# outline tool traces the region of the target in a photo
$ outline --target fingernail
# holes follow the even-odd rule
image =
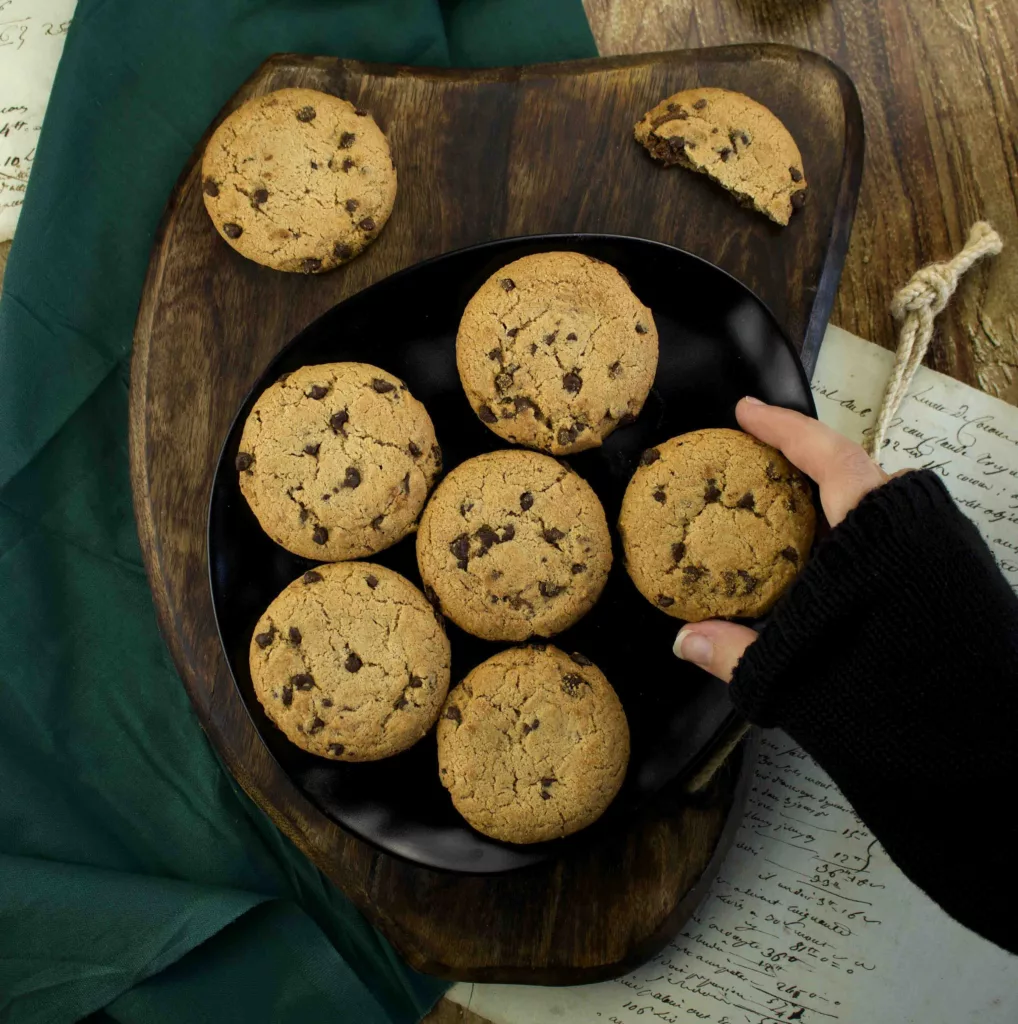
[[[703,667],[708,667],[712,660],[714,652],[714,646],[710,639],[702,634],[691,631],[688,627],[684,627],[677,635],[673,648],[674,654],[681,659],[688,661]]]
[[[750,395],[747,395],[741,400],[749,404],[761,406],[767,404],[755,397]]]

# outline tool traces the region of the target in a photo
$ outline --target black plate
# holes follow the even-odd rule
[[[270,364],[242,406],[225,443],[213,485],[208,530],[212,594],[221,639],[234,678],[255,725],[284,772],[322,811],[348,830],[389,852],[428,866],[472,873],[501,872],[545,859],[619,821],[664,784],[694,771],[734,715],[724,685],[674,658],[670,649],[679,624],[641,598],[624,571],[617,535],[613,531],[614,565],[602,599],[581,622],[552,641],[562,649],[586,653],[605,673],[620,695],[631,727],[632,757],[625,786],[602,821],[569,840],[530,846],[502,845],[475,832],[456,814],[438,778],[433,735],[401,755],[375,763],[351,764],[315,758],[291,744],[266,716],[252,691],[247,650],[255,622],[274,597],[313,563],[286,552],[265,535],[241,495],[233,464],[245,420],[257,396],[282,373],[309,364],[342,360],[367,361],[403,378],[432,415],[447,471],[469,457],[506,446],[476,418],[458,381],[454,345],[459,318],[469,297],[493,271],[512,260],[537,251],[576,250],[611,263],[628,278],[636,295],[652,309],[660,336],[660,360],[654,387],[638,422],[613,433],[601,448],[570,457],[570,464],[596,489],[612,526],[641,451],[679,433],[703,427],[735,426],[734,405],[746,393],[815,415],[809,385],[798,358],[770,312],[749,290],[719,269],[687,253],[660,243],[622,236],[546,235],[492,242],[441,256],[396,274],[334,307],[294,338]],[[453,682],[505,645],[475,639],[450,623]],[[374,558],[420,585],[412,536]]]

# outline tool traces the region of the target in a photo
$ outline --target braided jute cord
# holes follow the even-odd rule
[[[934,319],[944,308],[957,287],[960,277],[984,256],[999,254],[1003,245],[1001,238],[988,222],[980,221],[972,225],[964,248],[952,260],[931,264],[917,271],[909,282],[893,298],[890,309],[895,320],[902,321],[893,371],[885,393],[875,428],[865,443],[866,450],[874,457],[882,447],[890,424],[906,394],[917,369],[922,362],[932,337]]]

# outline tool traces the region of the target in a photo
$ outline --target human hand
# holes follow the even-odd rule
[[[742,429],[781,451],[789,461],[817,484],[825,516],[832,527],[837,526],[868,492],[890,479],[859,445],[816,420],[794,411],[767,405],[752,397],[742,398],[736,408],[736,417]],[[724,681],[730,681],[735,668],[748,646],[757,639],[757,633],[749,627],[721,620],[709,620],[682,627],[672,648],[678,657],[696,664]]]

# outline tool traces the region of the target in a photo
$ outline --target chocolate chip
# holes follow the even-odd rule
[[[486,554],[491,547],[499,542],[498,534],[488,525],[484,525],[477,530],[475,534],[481,545],[480,555]]]
[[[497,375],[496,376],[494,381],[496,389],[500,392],[504,392],[511,388],[513,384],[513,377],[512,373],[502,372]]]
[[[507,542],[513,540],[515,536],[515,529],[513,525],[509,524],[503,528],[503,533],[500,542]]]
[[[540,780],[540,784],[544,787],[548,787],[558,781],[555,777],[545,777]]]
[[[448,720],[454,721],[458,724],[462,722],[462,716],[459,708],[455,705],[450,705],[445,711],[442,717]]]
[[[738,575],[744,584],[744,593],[748,595],[754,592],[759,584],[759,580],[744,570],[737,570]]]
[[[552,798],[551,793],[544,789],[542,789],[540,795],[543,800],[548,800]]]
[[[342,162],[341,166],[342,172],[348,173],[355,166],[355,162],[351,157],[346,157]]]
[[[243,452],[239,452],[235,459],[235,469],[239,472],[247,471],[255,462],[254,456],[249,453]]]
[[[315,170],[319,169],[319,165],[316,161],[312,160],[311,162],[310,160],[310,165],[313,170]]]
[[[684,542],[677,542],[672,545],[671,551],[673,559],[676,563],[680,563],[685,554],[686,548]]]
[[[576,426],[571,426],[567,428],[563,427],[559,429],[557,436],[558,444],[564,446],[573,443],[576,439],[578,432]]]
[[[405,475],[401,482],[401,489],[403,494],[409,495],[410,491],[410,475],[408,471]]]
[[[581,685],[585,685],[589,686],[589,684],[583,676],[575,673],[570,673],[563,676],[562,681],[562,690],[570,695],[575,695]]]
[[[306,506],[302,503],[298,502],[300,509],[299,520],[301,524],[305,523],[309,517],[310,514]]]
[[[256,644],[263,649],[272,644],[275,634],[275,628],[271,627],[268,631],[258,634],[254,637]]]
[[[264,204],[270,195],[266,189],[262,188],[255,191],[252,196],[252,202],[257,205]]]
[[[706,487],[704,495],[704,501],[709,504],[710,503],[718,502],[723,493],[717,488],[715,479],[708,479],[706,482]]]
[[[376,227],[375,221],[370,217],[366,217],[360,221],[357,226],[362,230],[366,232],[374,231]]]
[[[294,626],[290,626],[288,632],[288,636],[291,643],[298,645],[302,643],[302,635],[299,629]]]
[[[566,341],[573,341],[577,340],[577,335],[575,332],[571,332],[566,335]]]
[[[702,98],[692,104],[694,110],[700,110],[704,109],[707,105],[707,100]]]
[[[543,340],[546,345],[549,345],[553,343],[556,337],[558,332],[554,330],[554,332],[547,334],[543,337]]]
[[[344,663],[344,666],[347,671],[351,673],[355,673],[359,671],[363,664],[362,660],[355,652],[351,651],[348,655]]]
[[[329,425],[335,434],[345,434],[345,425],[349,420],[348,410],[344,409],[333,414],[329,420]]]
[[[236,239],[240,237],[243,232],[243,228],[239,225],[233,222],[228,222],[223,224],[223,231],[226,236],[231,239]]]
[[[309,570],[302,576],[302,580],[305,585],[322,581],[323,578],[321,574],[314,570]]]
[[[481,405],[478,411],[479,418],[484,422],[488,424],[493,424],[497,422],[498,418],[497,416],[488,405]]]
[[[449,550],[457,561],[457,567],[464,571],[467,567],[469,556],[469,538],[467,534],[462,534],[449,543]]]
[[[307,105],[296,112],[296,116],[298,120],[304,123],[308,123],[316,118],[316,111],[314,107]]]
[[[408,444],[408,450],[410,455],[415,459],[419,458],[422,454],[422,451],[415,442],[411,441]]]
[[[658,502],[663,504],[666,500],[666,494],[663,489],[659,489],[652,493],[652,497]]]
[[[310,456],[315,457],[319,454],[320,448],[320,442],[315,444],[309,444],[304,447],[303,452]]]
[[[801,189],[791,194],[790,199],[793,209],[797,210],[801,210],[805,204],[807,193],[807,189]]]
[[[642,324],[638,322],[635,326],[635,330],[637,334],[643,335],[648,333],[648,329]]]
[[[587,567],[585,563],[573,563],[571,566],[571,571],[573,575],[578,575],[586,571]]]
[[[582,666],[592,666],[593,662],[584,655],[578,652],[573,652],[570,656],[575,663]]]
[[[219,194],[219,188],[217,183],[211,178],[205,178],[203,184],[203,190],[205,194],[211,197],[217,197]]]
[[[353,198],[349,198],[344,204],[347,211],[352,213],[359,207],[359,203],[357,199]]]
[[[302,260],[302,272],[309,274],[318,272],[322,266],[322,262],[319,258],[309,257]]]
[[[661,607],[667,608],[674,604],[674,598],[663,594],[657,594],[656,603]]]
[[[354,110],[355,115],[360,117],[367,116],[367,110],[357,107]]]
[[[644,451],[641,456],[639,461],[641,466],[649,466],[660,459],[660,453],[658,449],[654,448],[649,448]]]
[[[578,394],[582,387],[583,382],[581,376],[574,370],[565,374],[562,379],[562,385],[565,390],[572,394]]]
[[[794,565],[797,565],[799,561],[799,556],[797,551],[791,547],[787,547],[780,552],[781,556]]]
[[[557,596],[567,588],[543,580],[539,584],[539,591],[542,596],[546,598],[552,598]]]
[[[530,346],[530,354],[532,355],[536,354],[538,347],[536,343],[532,342]]]
[[[772,461],[767,464],[765,471],[767,478],[773,482],[782,482],[782,477],[778,474],[776,464]]]
[[[421,688],[424,684],[424,680],[420,677],[411,673],[409,680],[409,686],[412,688]]]
[[[718,154],[722,162],[727,162],[733,153],[732,149],[728,147],[723,147],[722,149],[718,150]]]
[[[745,132],[740,132],[739,135],[740,140],[744,146],[749,146],[752,141],[751,137]]]
[[[519,331],[519,327],[512,327],[514,328],[507,329],[506,333],[508,338],[515,338]]]
[[[800,182],[803,177],[802,171],[798,168],[794,166],[790,166],[789,171],[792,181],[796,183]]]
[[[390,382],[379,378],[374,378],[371,385],[374,391],[379,394],[388,393],[394,391],[396,386]]]
[[[293,697],[293,687],[288,683],[282,686],[281,691],[281,700],[284,707],[288,707],[291,706]]]
[[[373,575],[369,575],[365,577],[365,581],[369,588],[374,589],[378,586],[378,579]]]
[[[314,400],[321,400],[329,393],[330,387],[316,384],[312,386],[307,396]]]
[[[725,585],[725,592],[726,596],[731,597],[735,595],[737,587],[737,577],[736,572],[725,570],[722,575]]]
[[[347,260],[353,257],[354,251],[352,247],[345,243],[337,242],[334,247],[333,252],[338,259]]]
[[[354,143],[356,139],[355,133],[345,132],[340,135],[338,143],[338,148],[343,149],[349,149]]]
[[[361,473],[354,467],[347,467],[344,479],[342,486],[352,489],[356,489],[361,484]]]
[[[490,350],[487,354],[488,359],[492,361],[497,361],[501,362],[502,357],[502,353],[501,349],[496,347]]]
[[[465,501],[460,504],[459,509],[461,517],[465,517],[470,510],[474,507],[474,503]]]
[[[682,152],[687,147],[687,141],[685,137],[681,136],[675,136],[666,140],[666,146],[673,156]]]
[[[407,707],[409,703],[406,698],[402,696],[396,700],[393,705],[393,710],[399,710],[403,709]]]
[[[691,565],[683,566],[683,573],[687,583],[694,583],[706,575],[708,570],[702,566]]]
[[[321,525],[317,525],[314,529],[312,535],[313,542],[320,545],[327,543],[329,534],[327,529]]]
[[[370,524],[373,529],[378,530],[380,529],[385,517],[385,514],[380,514],[373,519]]]
[[[543,530],[542,535],[546,542],[554,545],[565,536],[565,533],[557,528],[553,527]]]
[[[325,723],[321,718],[316,715],[313,719],[307,731],[309,735],[313,735],[324,729]]]
[[[538,728],[540,724],[540,719],[535,718],[532,723],[526,723],[523,725],[522,732],[523,736],[527,735]]]
[[[334,743],[328,744],[328,751],[335,756],[343,755],[345,749],[344,744]]]
[[[508,278],[504,278],[500,280],[500,286],[507,292],[512,290],[516,287],[515,283],[512,279]]]
[[[307,673],[302,673],[291,676],[290,681],[294,688],[300,691],[308,691],[312,689],[315,684],[312,676]]]
[[[753,510],[755,507],[755,500],[754,495],[750,492],[746,492],[739,500],[736,507],[749,510]]]

